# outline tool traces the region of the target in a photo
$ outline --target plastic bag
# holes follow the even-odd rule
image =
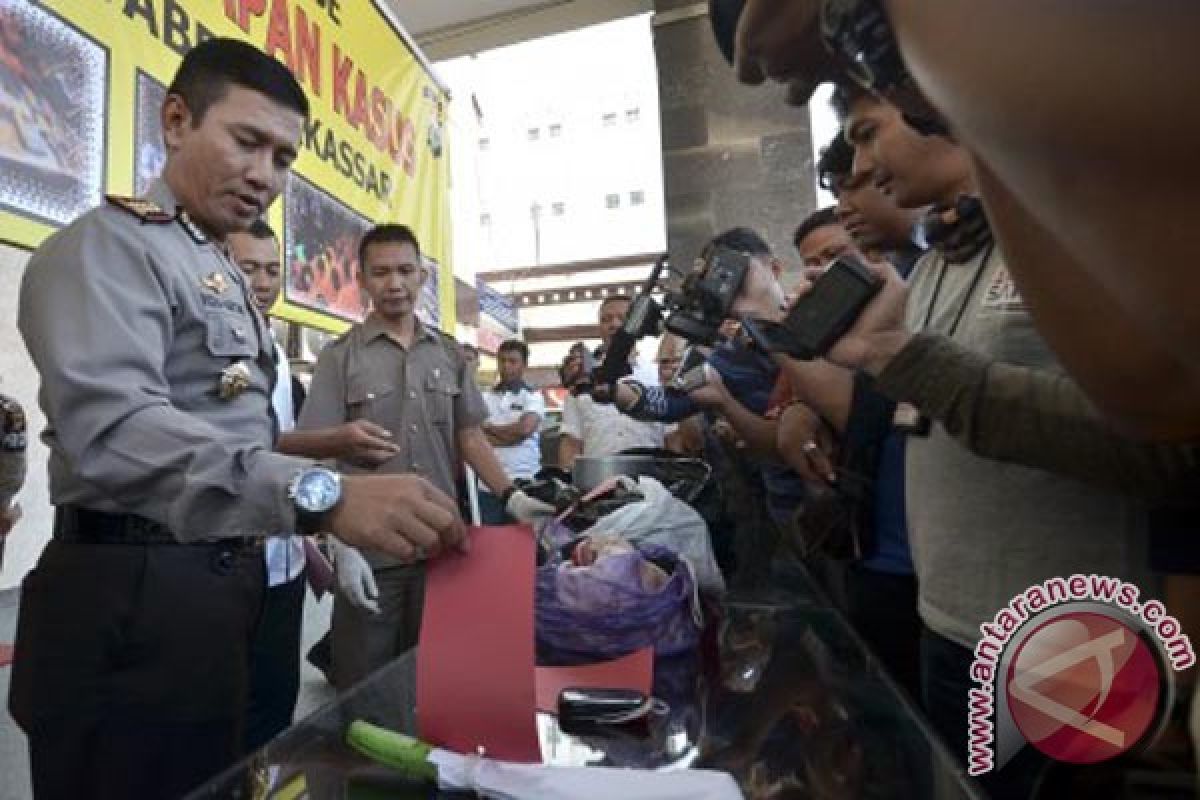
[[[717,564],[707,526],[703,518],[691,507],[675,497],[657,479],[646,477],[638,478],[638,487],[644,497],[642,501],[628,504],[599,519],[586,533],[592,536],[616,534],[636,544],[647,543],[660,545],[678,554],[689,562],[695,574],[698,587],[705,592],[723,593],[725,589],[724,579]]]
[[[568,563],[551,564],[538,568],[535,601],[535,626],[540,664],[579,664],[620,657],[650,645],[659,657],[691,652],[699,641],[702,623],[692,570],[686,561],[661,546],[642,544],[635,551],[603,557],[590,567],[576,567]],[[666,583],[646,581],[645,561],[651,561],[667,575]]]

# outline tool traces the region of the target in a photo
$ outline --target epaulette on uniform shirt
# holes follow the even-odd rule
[[[465,362],[461,345],[455,337],[430,324],[422,323],[426,331],[430,332],[450,357],[456,366],[460,365]]]
[[[461,345],[456,338],[436,327],[432,325],[426,325],[427,330],[431,331],[441,340],[444,345],[451,346],[461,353]]]
[[[106,195],[106,200],[111,204],[133,215],[145,223],[162,224],[171,222],[176,218],[176,214],[169,212],[150,200],[142,198],[128,197],[113,195]]]

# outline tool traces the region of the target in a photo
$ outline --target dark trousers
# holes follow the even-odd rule
[[[22,586],[10,696],[11,714],[28,736],[34,796],[38,800],[89,798],[152,800],[178,798],[230,764],[241,754],[242,721],[247,700],[250,648],[262,604],[264,577],[262,550],[231,545],[125,545],[64,543],[53,539]]]
[[[920,659],[922,626],[917,610],[917,581],[914,575],[898,575],[872,570],[855,563],[846,572],[847,615],[852,625],[870,647],[893,678],[915,700],[920,697]]]
[[[501,499],[495,495],[481,488],[478,493],[481,523],[483,525],[500,526],[512,524],[516,521],[509,515]]]
[[[255,752],[292,724],[300,683],[300,650],[306,582],[303,571],[295,580],[267,589],[262,612],[252,649],[250,696],[247,714],[245,752]]]
[[[970,650],[923,627],[921,638],[921,668],[922,702],[928,719],[956,758],[965,765],[967,761],[969,690],[976,685],[970,678],[970,667],[974,657]],[[977,779],[993,800],[1023,800],[1033,797],[1039,782],[1050,762],[1033,747],[1027,744],[1022,751],[1001,768]]]
[[[340,592],[335,594],[331,631],[334,685],[340,693],[346,691],[417,644],[423,610],[425,568],[423,564],[375,568],[374,575],[379,591],[378,603],[380,610],[378,614],[356,607]]]
[[[114,715],[90,724],[62,724],[30,731],[29,749],[34,798],[41,800],[48,798],[96,798],[100,800],[128,800],[132,798],[180,798],[233,764],[236,745],[232,727],[227,720],[204,723],[154,723],[143,720],[125,722]]]

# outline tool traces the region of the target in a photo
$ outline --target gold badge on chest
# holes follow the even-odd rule
[[[219,396],[224,400],[231,400],[239,396],[251,385],[251,373],[249,365],[244,361],[237,361],[224,368],[220,375],[218,390]]]
[[[230,283],[223,273],[219,271],[214,271],[203,278],[201,282],[204,287],[215,294],[223,294],[229,287]]]

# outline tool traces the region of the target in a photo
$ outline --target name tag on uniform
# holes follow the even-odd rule
[[[523,411],[524,407],[522,403],[514,403],[510,405],[510,410],[515,411]]]
[[[219,295],[224,293],[229,287],[229,282],[221,272],[215,271],[203,278],[201,282],[204,287],[215,294]]]

